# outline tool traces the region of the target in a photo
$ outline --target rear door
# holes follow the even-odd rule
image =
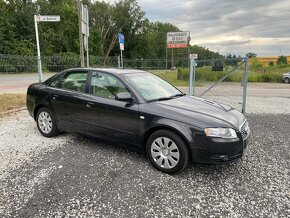
[[[50,92],[51,104],[57,118],[57,122],[58,128],[65,131],[74,132],[84,133],[85,124],[84,123],[84,114],[85,108],[84,97],[86,90],[86,84],[88,75],[88,71],[77,70],[79,71],[72,71],[66,72],[57,84],[56,87],[50,87]]]
[[[90,88],[90,94],[86,98],[86,108],[85,112],[86,132],[87,134],[99,137],[132,144],[136,144],[138,139],[137,134],[137,121],[139,105],[136,103],[132,103],[115,100],[116,94],[123,92],[128,92],[128,90],[124,84],[115,76],[108,73],[93,71],[92,74],[91,80],[89,84]]]

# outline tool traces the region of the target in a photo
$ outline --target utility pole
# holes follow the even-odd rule
[[[36,36],[37,50],[37,60],[38,68],[39,82],[42,82],[42,67],[41,63],[40,50],[39,42],[38,27],[37,15],[34,15],[35,27]]]
[[[84,52],[83,41],[82,28],[81,24],[82,20],[82,11],[81,4],[80,0],[77,0],[78,17],[79,27],[79,38],[80,44],[79,42],[80,48],[80,61],[81,67],[84,67]]]

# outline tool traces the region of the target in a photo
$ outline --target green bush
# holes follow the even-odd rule
[[[254,71],[249,71],[248,77],[248,81],[251,82],[281,82],[282,80],[282,74],[289,70],[284,68],[282,71],[279,66],[274,66],[272,67],[257,69]],[[197,67],[196,70],[196,81],[217,81],[227,74],[227,72],[223,71],[215,71],[215,72],[211,70],[211,67]],[[227,77],[224,81],[231,82],[239,82],[243,80],[244,74],[244,70],[237,70],[237,71]],[[189,79],[189,69],[187,68],[178,68],[178,74],[177,78],[180,80],[184,80],[188,81]]]
[[[212,68],[207,66],[202,67],[196,68],[196,81],[216,81],[220,79],[227,74],[223,71],[212,71]],[[178,76],[177,78],[181,80],[189,80],[189,68],[178,68]],[[235,81],[239,80],[242,76],[242,74],[236,75],[232,74],[232,75],[226,78],[226,81]]]
[[[261,82],[269,82],[273,79],[272,78],[268,73],[264,73],[266,74],[262,74],[261,77]]]
[[[277,61],[277,65],[287,65],[287,56],[279,56]]]

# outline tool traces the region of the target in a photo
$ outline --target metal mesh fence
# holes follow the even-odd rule
[[[132,68],[148,70],[160,70],[175,69],[179,67],[188,67],[188,58],[175,58],[174,60],[158,59],[124,59],[124,67],[127,68]]]
[[[5,55],[0,55],[0,73],[26,73],[37,72],[37,56],[27,56]],[[176,57],[173,59],[124,59],[124,68],[132,68],[148,70],[163,70],[172,68],[174,65],[174,69],[178,67],[188,67],[188,58],[181,58]],[[42,66],[42,72],[58,72],[62,71],[66,69],[78,67],[80,66],[80,61],[78,56],[41,56]],[[91,56],[89,61],[90,67],[118,67],[118,57],[116,56],[106,58],[106,64],[103,57]]]
[[[196,60],[195,72],[194,95],[200,97],[215,101],[223,104],[231,106],[237,109],[242,111],[243,94],[243,84],[245,72],[245,58],[237,58],[233,59],[228,59],[206,60]]]
[[[0,55],[0,73],[26,73],[37,72],[37,56],[27,56],[5,55]],[[42,64],[42,68],[43,72],[59,72],[63,70],[80,66],[80,61],[78,56],[45,56],[41,58]],[[90,56],[90,66],[95,67],[118,67],[117,57],[109,57],[106,61],[106,65],[104,62],[104,58],[95,56]]]
[[[224,104],[229,105],[242,111],[242,104],[244,95],[242,83],[245,73],[245,58],[237,58],[235,59],[222,59],[200,60],[196,60],[195,72],[194,95],[200,97],[215,101]],[[0,74],[12,74],[7,76],[0,76],[0,92],[13,91],[25,91],[27,86],[32,83],[38,81],[37,68],[37,61],[36,57],[32,57],[5,55],[0,55]],[[175,57],[175,60],[165,59],[124,59],[124,68],[130,68],[143,69],[157,74],[166,80],[178,86],[183,86],[181,90],[189,90],[184,87],[189,85],[189,74],[190,70],[188,66],[189,58]],[[43,80],[52,75],[51,73],[59,72],[63,70],[80,66],[80,61],[78,56],[51,56],[47,57],[42,57],[42,69],[45,74]],[[118,67],[118,57],[109,57],[104,65],[104,58],[94,56],[90,56],[90,67]],[[173,70],[171,66],[174,66]]]

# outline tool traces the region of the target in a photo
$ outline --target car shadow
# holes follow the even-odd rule
[[[146,167],[151,171],[162,173],[156,169],[150,164],[145,152],[138,150],[132,146],[125,145],[117,143],[107,141],[102,139],[81,135],[75,135],[74,141],[81,146],[85,146],[93,151],[98,149],[102,152],[111,152],[116,153],[120,156],[124,157],[129,155],[130,160],[137,163],[140,165],[146,164]],[[193,175],[199,175],[203,177],[208,177],[225,175],[230,176],[237,173],[237,171],[242,167],[243,158],[234,162],[214,165],[207,164],[191,163],[190,162],[189,167],[182,172],[178,174],[174,174],[169,176],[182,178],[186,178]]]

